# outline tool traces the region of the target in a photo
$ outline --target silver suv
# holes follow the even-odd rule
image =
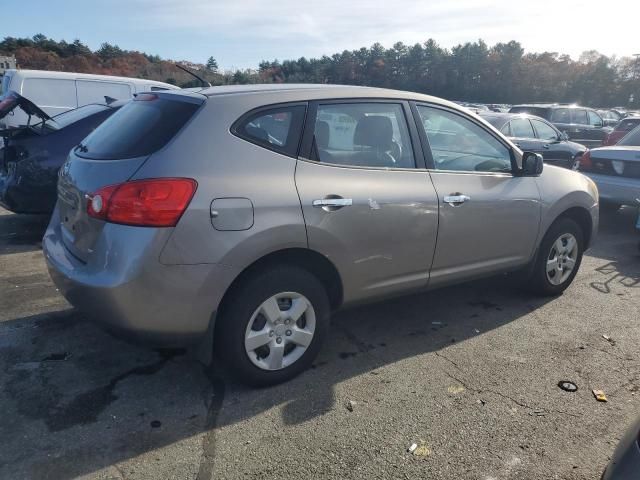
[[[331,312],[344,305],[435,288],[483,276],[518,271],[524,275],[528,287],[542,294],[557,295],[567,288],[576,274],[584,251],[592,242],[598,223],[598,192],[593,182],[577,172],[543,165],[540,155],[524,153],[485,121],[452,103],[424,95],[382,89],[320,85],[219,86],[198,92],[161,92],[139,95],[105,122],[71,152],[59,175],[57,205],[42,244],[53,280],[71,303],[113,328],[170,345],[179,345],[205,338],[212,331],[215,352],[242,380],[259,386],[287,380],[312,364],[328,328]]]

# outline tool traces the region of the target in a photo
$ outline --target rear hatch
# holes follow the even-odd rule
[[[63,243],[72,254],[83,262],[87,261],[101,232],[105,225],[105,221],[90,217],[87,213],[87,203],[91,195],[102,187],[127,182],[154,153],[163,148],[174,138],[193,116],[205,99],[203,96],[165,93],[141,94],[110,117],[69,153],[68,159],[60,170],[58,184],[58,205]]]

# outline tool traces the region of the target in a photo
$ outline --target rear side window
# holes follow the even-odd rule
[[[571,111],[571,115],[572,121],[571,123],[583,125],[587,125],[589,124],[586,110],[576,109]]]
[[[528,119],[524,118],[519,118],[511,121],[510,125],[511,127],[511,136],[518,138],[534,138],[535,136],[531,125]]]
[[[570,110],[568,109],[560,108],[562,109],[557,109],[553,111],[552,118],[552,122],[559,123],[569,124],[571,123],[571,119]]]
[[[283,154],[293,157],[297,156],[306,108],[304,105],[291,105],[269,108],[260,110],[240,119],[231,131],[238,136],[252,143]]]
[[[545,140],[558,140],[558,133],[549,125],[539,120],[531,119],[531,121],[535,128],[536,129],[538,138]]]
[[[172,99],[154,94],[141,94],[134,100],[128,103],[104,122],[77,147],[76,154],[82,157],[99,160],[124,159],[150,155],[166,145],[193,115],[201,103],[195,103],[190,99]]]

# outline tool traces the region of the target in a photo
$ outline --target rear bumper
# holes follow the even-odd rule
[[[636,199],[640,198],[640,179],[613,176],[597,174],[586,172],[582,172],[594,181],[598,188],[600,200],[605,202],[616,203],[623,205],[627,205],[638,206]]]
[[[43,240],[43,250],[51,277],[60,291],[70,303],[92,319],[102,324],[119,335],[157,345],[176,347],[188,345],[200,339],[206,332],[222,297],[233,278],[231,268],[210,264],[188,265],[163,265],[158,261],[159,245],[163,245],[170,234],[170,230],[127,227],[120,225],[106,225],[91,260],[85,264],[73,256],[63,244],[56,209]]]

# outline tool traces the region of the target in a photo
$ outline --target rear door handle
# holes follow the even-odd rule
[[[342,208],[346,206],[350,206],[353,204],[353,200],[349,198],[326,198],[322,199],[317,199],[312,202],[313,207],[321,207],[327,211],[331,211],[336,210]]]
[[[550,148],[550,144],[545,144],[544,143],[543,148],[548,149]]]
[[[471,199],[469,196],[461,194],[452,194],[454,195],[445,196],[444,198],[444,202],[449,204],[452,206],[457,206],[462,204],[467,201],[470,201]]]

